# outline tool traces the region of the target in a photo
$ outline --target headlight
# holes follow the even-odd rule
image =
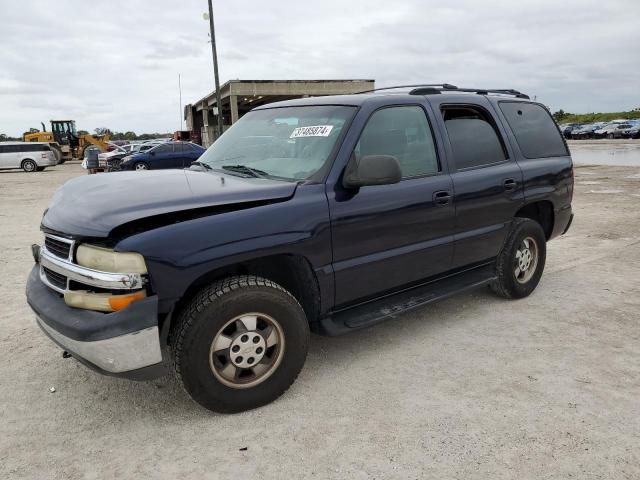
[[[131,155],[127,156],[126,156],[122,158],[122,162],[124,163],[129,161],[133,158],[132,157]]]
[[[147,274],[147,269],[143,256],[137,253],[125,252],[115,252],[109,249],[87,245],[80,245],[76,252],[76,260],[79,265],[96,270],[114,273],[130,273]]]

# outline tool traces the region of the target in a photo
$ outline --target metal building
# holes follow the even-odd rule
[[[220,86],[221,94],[222,113],[224,129],[228,128],[243,115],[257,106],[277,101],[303,97],[357,93],[375,88],[373,80],[354,79],[356,80],[231,80]],[[218,111],[216,103],[216,92],[214,91],[192,104],[185,105],[184,116],[188,130],[200,131],[203,146],[208,147],[218,136],[216,115]]]

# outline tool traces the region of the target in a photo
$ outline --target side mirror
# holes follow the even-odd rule
[[[400,166],[397,158],[389,155],[371,155],[363,156],[358,159],[354,154],[350,160],[346,167],[342,183],[345,188],[356,188],[366,186],[394,184],[400,182],[402,176]]]

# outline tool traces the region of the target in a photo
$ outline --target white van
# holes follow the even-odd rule
[[[42,171],[45,167],[57,165],[57,160],[55,155],[48,143],[34,142],[0,142],[0,169],[16,168],[20,168],[27,172]]]

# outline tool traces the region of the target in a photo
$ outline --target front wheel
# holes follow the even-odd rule
[[[137,170],[148,170],[149,168],[149,166],[144,162],[136,162],[134,165],[134,169]]]
[[[204,407],[216,412],[235,413],[259,407],[273,401],[286,391],[297,377],[305,362],[309,341],[309,326],[303,309],[294,297],[279,285],[264,278],[252,276],[235,276],[203,288],[183,310],[171,336],[171,347],[175,372],[190,396]]]
[[[543,230],[539,223],[533,220],[525,218],[515,218],[505,243],[496,261],[496,269],[497,279],[491,283],[491,289],[497,294],[506,298],[522,298],[531,294],[539,282],[543,272],[546,258],[546,238]]]

